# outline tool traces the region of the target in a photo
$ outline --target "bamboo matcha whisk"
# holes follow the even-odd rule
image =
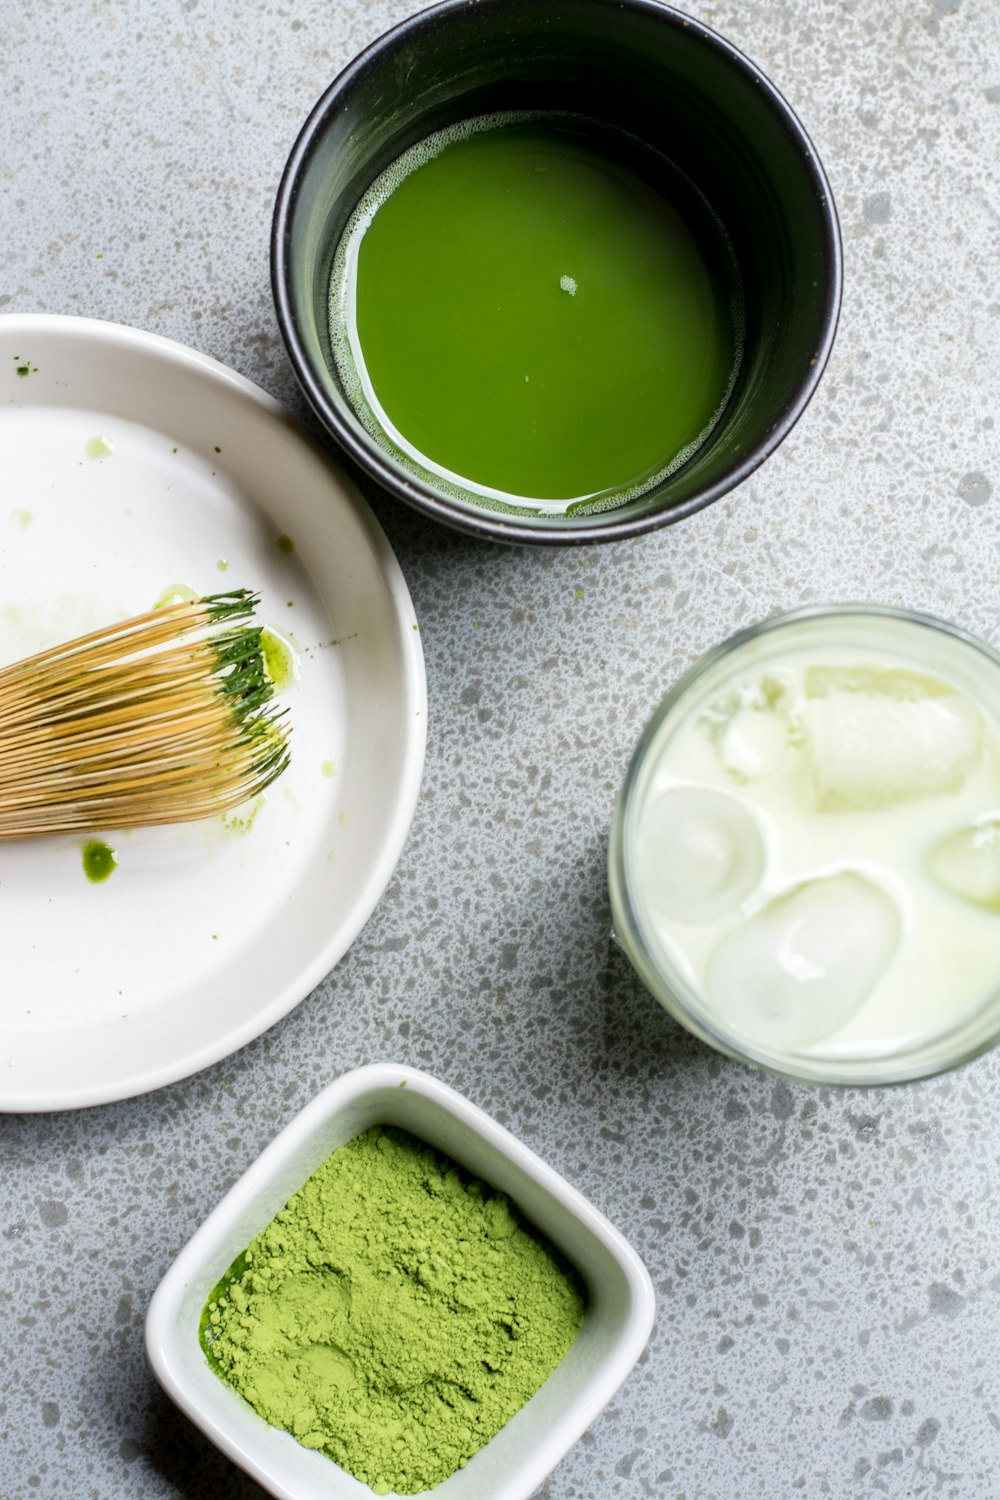
[[[264,790],[288,765],[288,729],[269,702],[273,689],[264,667],[260,627],[244,623],[253,613],[259,597],[245,589],[154,610],[40,653],[0,671],[0,840],[187,821],[221,813]]]

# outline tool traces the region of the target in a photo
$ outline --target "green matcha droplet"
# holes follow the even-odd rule
[[[160,609],[183,603],[196,602],[200,597],[199,593],[189,585],[181,583],[172,583],[165,588],[154,602],[153,609]]]
[[[261,632],[260,644],[265,670],[276,690],[281,690],[299,679],[300,672],[300,660],[298,654],[288,640],[271,627],[264,627]]]
[[[111,456],[114,452],[114,445],[109,438],[102,434],[96,434],[85,445],[86,456],[94,462]]]
[[[106,842],[99,840],[89,840],[83,845],[82,856],[83,869],[88,880],[94,883],[100,883],[108,879],[117,867],[118,863],[116,853]]]
[[[230,834],[246,834],[250,832],[258,814],[265,803],[265,797],[260,794],[249,803],[243,803],[237,811],[220,815],[221,826]]]

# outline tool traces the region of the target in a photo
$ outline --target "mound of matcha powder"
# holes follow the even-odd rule
[[[523,1219],[507,1197],[468,1177],[446,1158],[399,1129],[374,1127],[333,1153],[234,1263],[204,1309],[200,1335],[210,1362],[264,1419],[331,1458],[378,1494],[412,1494],[442,1482],[491,1439],[533,1394],[562,1359],[583,1322],[584,1300],[575,1274]]]

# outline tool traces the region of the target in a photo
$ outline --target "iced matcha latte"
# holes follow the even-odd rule
[[[609,867],[616,933],[651,991],[689,1028],[727,1052],[791,1077],[841,1083],[883,1082],[937,1072],[986,1048],[1000,1032],[1000,658],[989,648],[937,620],[859,606],[780,617],[739,636],[706,657],[665,699],[636,752],[615,816]]]

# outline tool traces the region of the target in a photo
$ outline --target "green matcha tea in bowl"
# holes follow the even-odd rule
[[[312,1102],[278,1137],[207,1220],[165,1276],[148,1312],[147,1349],[153,1369],[169,1394],[218,1445],[275,1495],[314,1500],[434,1491],[445,1500],[526,1500],[611,1396],[638,1358],[650,1331],[654,1302],[647,1272],[623,1238],[565,1182],[468,1101],[415,1069],[376,1065],[347,1074]]]
[[[741,365],[744,318],[738,267],[724,227],[691,182],[637,139],[568,113],[491,114],[442,130],[409,150],[375,181],[352,216],[337,249],[331,274],[330,337],[338,378],[371,438],[456,498],[469,494],[493,512],[569,518],[614,510],[665,481],[706,443],[725,410]]]
[[[787,104],[753,64],[694,20],[652,0],[482,0],[474,6],[447,0],[387,33],[344,71],[318,103],[293,150],[277,197],[272,244],[272,276],[279,322],[302,389],[332,436],[394,494],[451,526],[506,541],[568,543],[634,535],[691,513],[739,483],[783,439],[812,395],[832,344],[840,297],[840,237],[828,186],[808,137]]]

